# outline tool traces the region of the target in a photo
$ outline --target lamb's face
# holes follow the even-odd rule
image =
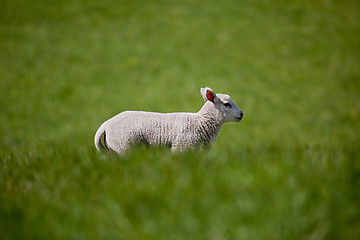
[[[239,108],[232,100],[230,96],[225,94],[216,94],[217,98],[218,96],[218,101],[215,102],[216,107],[224,114],[224,122],[240,122],[243,117],[243,113]]]
[[[223,118],[222,121],[225,122],[239,122],[243,117],[243,113],[236,105],[232,100],[230,96],[225,94],[216,94],[208,87],[204,88],[201,88],[200,91],[205,101],[209,101],[212,102],[217,110],[223,114]]]

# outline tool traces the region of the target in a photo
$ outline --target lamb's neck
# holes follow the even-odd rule
[[[213,103],[207,101],[199,111],[198,114],[200,119],[201,119],[204,121],[208,121],[212,124],[219,125],[220,127],[223,123],[223,113],[215,107]]]
[[[211,102],[207,102],[198,113],[199,129],[201,132],[205,133],[207,139],[205,140],[209,141],[214,140],[217,136],[223,124],[223,117],[222,113],[213,106]]]

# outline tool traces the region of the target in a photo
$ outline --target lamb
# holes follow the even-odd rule
[[[215,141],[222,126],[225,122],[239,122],[243,117],[243,113],[235,104],[228,94],[216,94],[208,87],[200,89],[200,91],[205,101],[205,103],[197,113],[161,113],[138,111],[124,111],[106,121],[100,126],[95,135],[95,145],[98,151],[105,150],[116,152],[117,154],[122,155],[132,146],[139,143],[145,143],[151,146],[159,146],[166,145],[170,147],[173,152],[178,151],[183,151],[187,149],[193,149],[202,145],[209,146]],[[102,135],[104,139],[102,144]]]

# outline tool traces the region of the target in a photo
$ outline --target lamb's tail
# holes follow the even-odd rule
[[[94,139],[95,145],[98,151],[101,152],[102,150],[106,150],[108,149],[106,145],[105,134],[106,136],[105,132],[105,128],[104,124],[102,124],[97,131],[95,135],[95,137]],[[104,134],[104,144],[102,143],[101,139]]]

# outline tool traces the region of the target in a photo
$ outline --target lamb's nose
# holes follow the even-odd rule
[[[240,117],[243,118],[243,112],[241,110],[240,115]]]

